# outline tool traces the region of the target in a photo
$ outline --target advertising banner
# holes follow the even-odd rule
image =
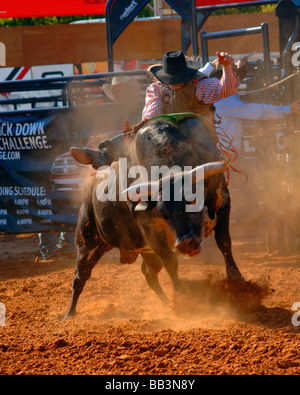
[[[33,0],[28,0],[25,2],[22,0],[15,0],[12,2],[2,1],[0,5],[0,18],[16,18],[62,16],[89,15],[105,15],[106,2],[110,4],[110,12],[121,11],[120,15],[123,15],[123,20],[129,19],[130,9],[139,8],[138,12],[151,0],[145,1],[133,0],[114,0],[110,1],[104,0],[53,0],[50,2],[45,2]],[[242,0],[238,1],[228,0],[196,0],[196,6],[201,7],[227,5],[243,3],[263,3],[264,1],[250,0]],[[169,5],[184,18],[188,16],[189,0],[165,0]],[[266,4],[270,3],[270,1],[265,1]]]
[[[107,4],[106,11],[106,18],[109,25],[109,32],[112,45],[119,36],[130,23],[137,15],[147,4],[151,0],[123,0],[122,2],[115,0],[109,0]]]
[[[66,119],[59,113],[36,112],[20,114],[0,115],[0,233],[12,234],[51,231],[63,231],[73,227],[76,223],[82,195],[81,190],[83,181],[86,173],[92,171],[86,166],[77,165],[69,153],[69,148],[76,140],[77,135],[72,135],[71,128],[66,127]]]

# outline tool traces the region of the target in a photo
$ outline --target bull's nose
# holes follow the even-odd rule
[[[191,256],[199,253],[200,251],[200,243],[198,238],[194,237],[184,237],[180,239],[177,239],[175,246],[180,253],[182,254]]]

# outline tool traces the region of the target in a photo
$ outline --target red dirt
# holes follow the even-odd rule
[[[77,316],[66,321],[62,321],[70,300],[72,282],[75,266],[74,259],[60,257],[50,261],[35,261],[38,251],[37,237],[33,235],[0,236],[0,301],[6,306],[6,326],[0,326],[0,375],[43,374],[110,374],[191,375],[206,374],[274,374],[279,375],[300,373],[299,327],[292,325],[292,304],[299,302],[300,256],[271,256],[264,253],[245,252],[245,246],[234,243],[234,256],[243,275],[248,282],[241,288],[225,280],[224,263],[204,264],[199,257],[188,259],[180,258],[179,273],[185,289],[184,294],[174,294],[168,277],[164,269],[160,274],[160,280],[172,301],[170,308],[163,308],[155,294],[149,289],[141,272],[139,258],[133,265],[120,265],[118,251],[114,250],[105,256],[95,268],[79,300]]]

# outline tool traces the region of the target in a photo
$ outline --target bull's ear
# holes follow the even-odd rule
[[[133,185],[126,189],[122,193],[122,197],[127,199],[132,211],[143,211],[153,209],[156,205],[158,200],[159,190],[159,183],[151,182],[147,183],[142,183]]]

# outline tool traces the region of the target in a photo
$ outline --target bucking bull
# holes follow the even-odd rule
[[[231,241],[229,230],[230,198],[224,174],[228,164],[222,159],[204,123],[197,116],[175,120],[165,117],[151,120],[140,129],[133,140],[130,158],[127,166],[140,165],[149,170],[154,166],[170,168],[175,165],[182,169],[186,166],[190,166],[191,170],[165,176],[156,181],[152,180],[130,185],[133,180],[127,179],[129,187],[122,191],[117,181],[116,199],[99,200],[99,193],[104,187],[105,181],[98,170],[97,175],[85,190],[77,224],[75,240],[77,251],[77,266],[72,286],[72,296],[70,305],[65,318],[75,315],[78,299],[94,267],[104,254],[114,248],[120,249],[121,263],[133,263],[140,253],[142,260],[141,268],[148,284],[156,293],[164,305],[170,301],[158,282],[158,274],[163,266],[167,270],[176,291],[181,289],[177,268],[178,264],[177,253],[190,256],[200,253],[202,241],[214,231],[216,242],[225,259],[227,278],[243,280],[232,256]],[[181,199],[175,198],[175,187],[179,183],[184,191],[192,189],[201,184],[203,192],[203,203],[200,210],[193,210],[194,201],[188,200],[184,195]],[[163,186],[166,179],[169,183],[169,199],[163,199]],[[112,165],[116,172],[118,181],[118,167],[116,161]],[[185,185],[188,179],[190,185]]]

